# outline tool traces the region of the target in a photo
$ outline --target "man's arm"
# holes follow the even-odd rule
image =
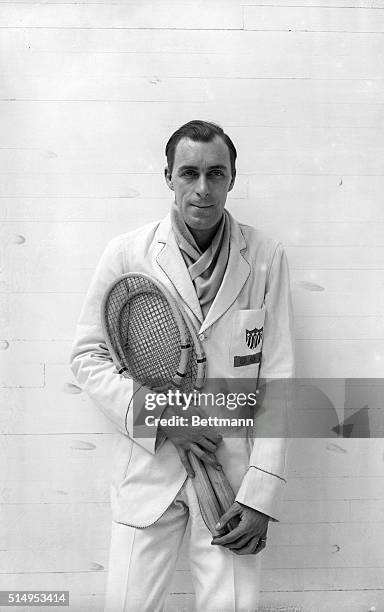
[[[260,552],[265,546],[269,519],[278,520],[284,487],[288,429],[287,424],[289,401],[289,384],[285,385],[284,380],[292,377],[294,373],[294,337],[293,318],[287,258],[281,244],[275,250],[269,272],[265,297],[266,312],[260,377],[264,382],[264,393],[259,419],[256,415],[256,437],[250,458],[249,467],[243,479],[234,504],[220,520],[220,528],[236,515],[240,517],[239,525],[227,535],[214,539],[213,543],[227,547],[237,554],[254,554]]]
[[[284,379],[292,378],[294,374],[294,329],[288,263],[282,244],[278,244],[272,260],[266,285],[265,302],[266,311],[262,352],[260,378],[264,383],[261,415],[256,414],[255,427],[256,437],[250,459],[249,468],[242,481],[236,500],[273,518],[278,519],[285,481],[285,469],[287,445],[289,394],[290,385],[284,383]],[[273,432],[273,437],[268,437],[268,432]]]
[[[90,284],[81,312],[77,327],[70,357],[71,369],[81,387],[102,411],[124,435],[128,435],[151,453],[155,452],[155,438],[134,438],[132,412],[129,408],[133,395],[133,384],[132,380],[118,374],[106,344],[101,324],[101,304],[106,291],[113,281],[127,271],[124,268],[122,244],[122,236],[113,239],[107,246],[97,266]]]

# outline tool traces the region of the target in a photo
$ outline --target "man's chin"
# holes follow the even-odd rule
[[[218,226],[220,219],[218,220],[198,219],[194,218],[190,219],[190,218],[186,220],[186,224],[191,230],[196,231],[200,231],[205,230],[207,231],[215,229]]]
[[[207,230],[215,228],[220,223],[223,213],[217,216],[217,213],[213,214],[213,211],[207,212],[210,210],[205,208],[205,212],[201,212],[198,210],[194,211],[194,213],[187,216],[185,220],[186,224],[191,228],[196,230],[203,229]]]

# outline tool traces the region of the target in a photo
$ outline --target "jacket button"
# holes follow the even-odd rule
[[[199,337],[200,341],[204,341],[206,337],[204,333],[200,333],[202,334],[199,334]]]

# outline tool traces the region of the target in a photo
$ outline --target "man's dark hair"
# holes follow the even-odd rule
[[[219,125],[209,122],[201,120],[193,120],[183,125],[177,130],[172,135],[168,141],[165,151],[169,172],[172,172],[174,163],[175,153],[177,145],[182,138],[188,138],[194,141],[203,142],[211,142],[217,136],[223,139],[229,150],[231,167],[232,178],[234,178],[236,173],[235,163],[237,155],[236,149],[232,141]]]

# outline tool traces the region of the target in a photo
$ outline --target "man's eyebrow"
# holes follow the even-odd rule
[[[180,166],[178,169],[179,172],[188,169],[192,169],[196,170],[200,169],[196,166],[192,164],[185,164],[187,165]],[[228,169],[226,165],[219,164],[215,164],[213,165],[208,167],[208,170],[217,169],[223,170],[227,170]]]
[[[197,166],[195,166],[191,164],[185,164],[187,165],[180,166],[178,169],[179,172],[188,169],[193,169],[197,170],[198,169]]]

